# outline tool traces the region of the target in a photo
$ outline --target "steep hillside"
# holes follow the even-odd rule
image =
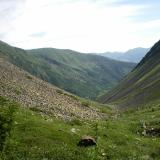
[[[49,84],[48,83],[36,78],[28,73],[11,64],[3,59],[0,59],[0,96],[6,97],[21,104],[22,105],[30,108],[44,114],[50,115],[64,119],[80,118],[87,119],[94,119],[99,118],[101,117],[97,109],[92,108],[84,102],[82,100],[82,102],[76,97],[75,96],[61,90],[56,87]]]
[[[122,114],[115,114],[106,120],[90,121],[75,119],[71,121],[65,121],[46,115],[42,115],[37,112],[21,107],[15,103],[11,102],[0,96],[0,134],[0,159],[5,160],[20,160],[24,159],[33,160],[40,160],[44,159],[51,160],[108,160],[106,159],[115,160],[159,160],[160,158],[160,105],[150,106],[142,110],[126,112]],[[96,141],[96,145],[85,147],[77,145],[83,135],[91,135]]]
[[[83,54],[74,51],[68,50],[64,50],[49,48],[29,50],[29,51],[9,46],[9,45],[0,41],[0,57],[3,57],[19,67],[40,78],[70,92],[82,97],[94,99],[105,90],[109,90],[117,84],[128,72],[132,70],[135,64],[131,63],[125,63],[108,59],[100,56]]]
[[[160,101],[160,41],[156,43],[142,60],[130,74],[114,89],[105,95],[101,99],[103,103],[111,103],[116,104],[120,107],[127,107],[125,108],[139,106],[151,103],[156,101]]]
[[[103,53],[100,55],[117,60],[119,60],[129,62],[133,62],[137,63],[141,61],[141,60],[146,54],[149,50],[149,48],[139,48],[141,47],[137,48],[131,49],[123,53],[124,52],[109,52]]]

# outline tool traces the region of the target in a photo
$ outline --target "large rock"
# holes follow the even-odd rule
[[[84,147],[96,145],[96,141],[93,137],[89,136],[83,136],[80,141],[79,140],[78,146],[84,146]]]
[[[148,129],[146,132],[147,135],[154,137],[160,137],[160,128],[150,128],[152,129]]]

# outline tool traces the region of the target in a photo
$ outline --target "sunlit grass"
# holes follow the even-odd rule
[[[42,159],[65,160],[97,160],[114,159],[123,160],[134,159],[138,160],[155,159],[160,159],[160,137],[146,135],[142,135],[143,129],[144,131],[143,124],[144,122],[148,128],[151,124],[153,128],[158,126],[160,123],[160,109],[159,105],[155,105],[151,108],[141,109],[135,111],[131,110],[120,114],[115,112],[109,119],[96,121],[85,121],[76,119],[71,121],[65,121],[56,119],[45,115],[41,115],[41,113],[30,110],[20,107],[13,103],[6,101],[2,103],[2,97],[1,99],[1,110],[5,106],[15,107],[14,114],[10,115],[13,122],[10,133],[5,139],[4,148],[1,153],[1,157],[8,160],[13,159],[19,160],[24,159]],[[82,135],[89,135],[95,138],[97,142],[97,146],[89,147],[81,147],[77,146],[78,143]],[[72,131],[74,127],[74,132]]]

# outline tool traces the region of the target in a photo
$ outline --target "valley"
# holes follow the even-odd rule
[[[89,54],[84,54],[80,53],[70,50],[66,50],[50,48],[46,48],[30,50],[24,50],[19,48],[13,47],[3,42],[0,42],[0,57],[1,57],[9,61],[15,65],[21,68],[35,76],[56,86],[67,91],[77,95],[81,97],[90,99],[94,100],[105,92],[116,86],[121,79],[135,67],[135,63],[122,62],[108,59],[100,56]]]
[[[159,12],[160,6],[160,1],[116,0],[0,0],[0,160],[160,160],[160,36],[160,16]]]
[[[149,105],[153,103],[159,103],[160,91],[160,41],[158,41],[151,49],[138,65],[136,66],[134,70],[132,70],[122,82],[110,92],[100,98],[105,103],[114,103],[118,106],[122,108],[139,107],[140,107],[147,104]]]
[[[160,53],[159,48],[160,45],[158,41],[137,66],[126,76],[122,80],[119,85],[99,98],[99,102],[88,100],[63,90],[54,85],[43,80],[34,75],[38,71],[39,63],[41,58],[45,60],[45,64],[53,64],[60,65],[55,57],[58,53],[53,54],[51,48],[51,53],[45,53],[46,49],[32,50],[27,52],[23,50],[21,54],[15,52],[15,49],[8,47],[6,51],[1,45],[0,60],[0,148],[0,159],[9,160],[33,159],[38,160],[105,160],[109,159],[114,160],[127,160],[131,159],[142,160],[156,160],[160,159],[160,125],[159,72],[159,57]],[[83,136],[88,136],[94,139],[95,143],[93,146],[78,146],[79,143]],[[64,56],[58,58],[64,58],[65,64],[70,63],[71,59],[67,62]],[[33,67],[35,73],[30,74],[27,70],[33,71]],[[72,66],[76,67],[78,63],[73,63]],[[13,55],[11,54],[10,49],[13,49]],[[112,60],[112,63],[118,63]],[[35,65],[29,65],[30,62]],[[24,69],[25,63],[27,69]],[[70,53],[65,57],[70,56]],[[96,56],[96,59],[100,57]],[[83,67],[79,64],[84,69]]]

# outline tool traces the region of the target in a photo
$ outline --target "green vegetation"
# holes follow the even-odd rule
[[[94,99],[105,90],[109,90],[115,86],[128,72],[132,70],[135,65],[134,63],[129,63],[121,62],[113,60],[100,56],[89,54],[82,54],[74,51],[49,48],[29,50],[25,50],[13,47],[6,44],[7,43],[0,42],[0,56],[8,60],[12,63],[21,68],[27,71],[33,75],[57,86],[60,88],[82,97],[92,99]],[[31,75],[29,78],[27,79],[32,79]]]
[[[13,114],[16,108],[16,105],[11,103],[8,103],[8,101],[2,97],[0,97],[0,151],[2,151],[5,143],[5,141],[7,137],[8,136],[10,135],[10,131],[12,127],[13,119]]]
[[[1,74],[0,83],[0,159],[5,160],[105,160],[109,159],[114,160],[160,160],[160,154],[160,85],[159,64],[160,60],[159,41],[138,65],[117,88],[107,94],[103,100],[109,102],[114,102],[110,107],[106,104],[102,104],[81,98],[67,92],[42,81],[27,73],[4,60],[0,59]],[[67,90],[71,89],[72,92],[83,97],[94,98],[109,84],[115,85],[120,79],[119,75],[123,76],[127,67],[134,64],[124,64],[119,66],[119,62],[113,61],[92,55],[84,55],[68,50],[46,49],[42,49],[27,51],[12,47],[0,41],[0,57],[7,59],[18,66],[43,79],[61,86]],[[92,137],[96,140],[96,145],[88,147],[78,146],[79,142],[84,134]],[[126,107],[134,106],[134,108],[121,112],[115,109],[116,105]],[[26,107],[10,101],[3,97],[14,100]],[[108,83],[108,78],[114,82]]]
[[[99,101],[106,103],[110,103],[115,104],[122,108],[134,107],[143,106],[147,104],[151,104],[155,101],[159,100],[160,94],[160,45],[160,41],[156,43],[142,60],[130,74],[114,89],[101,97]]]
[[[0,155],[1,159],[10,160],[10,159],[17,160],[25,159],[36,160],[46,159],[51,160],[104,160],[108,159],[117,160],[127,160],[131,159],[142,160],[160,160],[160,134],[153,135],[151,134],[143,134],[144,132],[149,133],[148,131],[151,127],[152,130],[160,128],[160,105],[156,105],[145,107],[145,109],[130,110],[123,113],[113,113],[108,120],[90,121],[80,121],[77,119],[70,121],[62,121],[46,115],[43,115],[37,112],[26,109],[8,101],[0,96],[0,102],[1,116],[3,119],[0,124],[5,124],[9,122],[9,129],[5,129],[5,140],[3,137],[3,148]],[[97,146],[89,147],[79,147],[77,145],[82,135],[89,135],[95,138],[97,142]],[[17,108],[15,109],[11,111],[11,108]]]

